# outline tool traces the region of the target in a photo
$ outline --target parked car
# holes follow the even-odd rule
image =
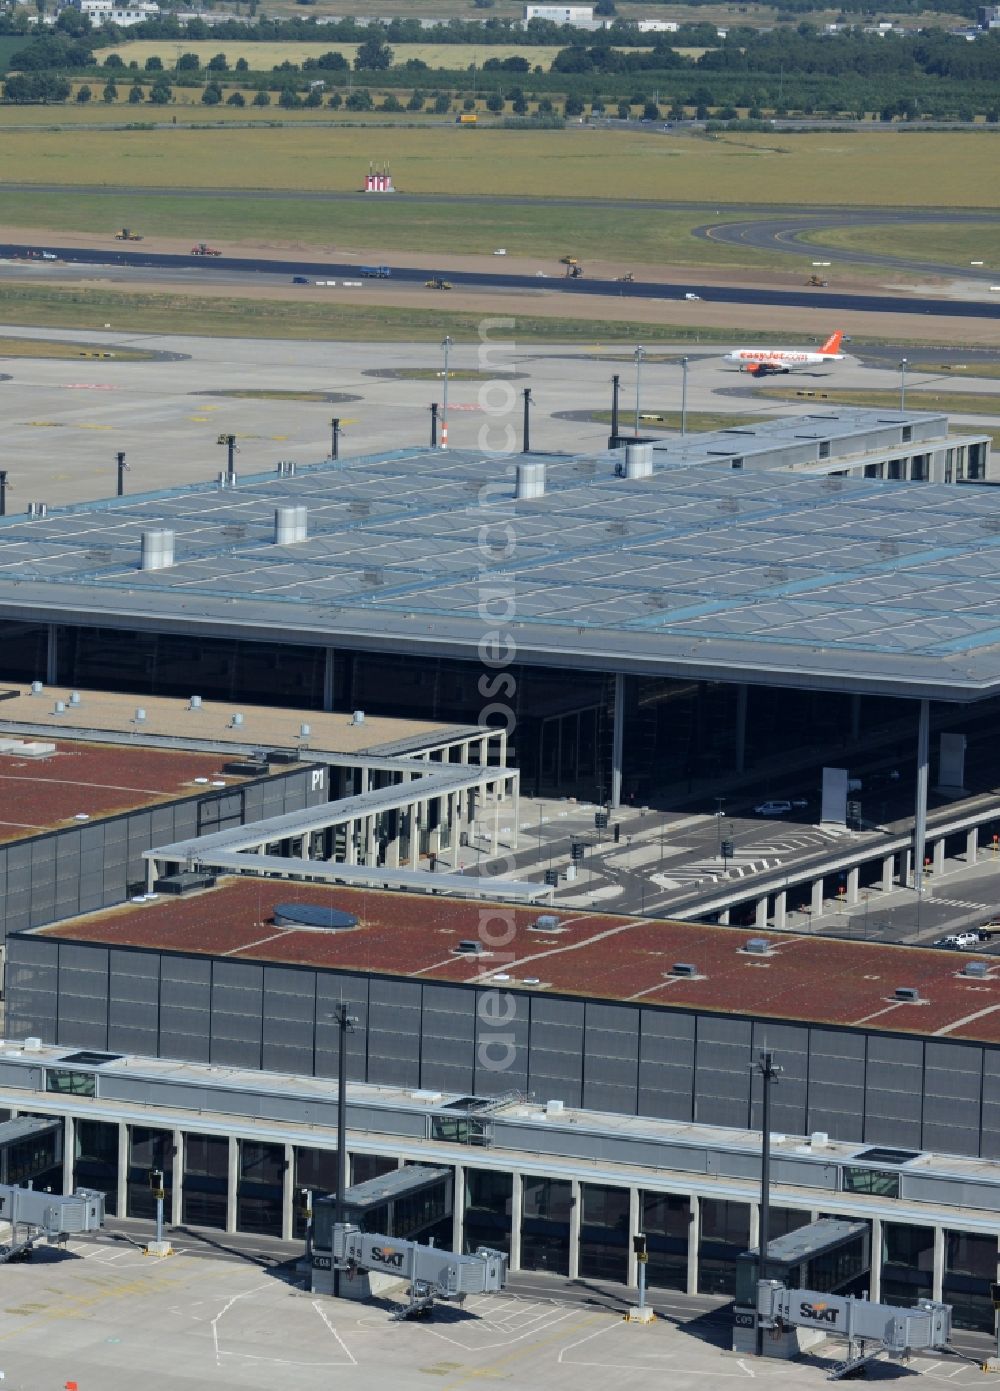
[[[948,935],[935,941],[933,945],[940,948],[955,950],[969,950],[978,946],[983,939],[979,931],[973,930],[967,930],[957,933]]]
[[[763,802],[753,807],[756,815],[771,817],[785,815],[792,810],[793,804],[789,799],[776,799]]]
[[[306,284],[309,282],[306,276],[297,275],[292,277],[292,284]]]

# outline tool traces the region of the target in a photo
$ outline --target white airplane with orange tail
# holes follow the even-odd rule
[[[804,368],[818,366],[843,360],[845,355],[839,350],[844,336],[843,331],[835,331],[818,350],[786,350],[763,348],[748,348],[738,349],[726,355],[723,360],[734,365],[756,377],[793,372]]]

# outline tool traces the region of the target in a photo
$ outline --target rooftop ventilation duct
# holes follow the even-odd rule
[[[481,941],[469,939],[460,940],[453,950],[456,954],[467,955],[481,955],[485,952]]]
[[[965,964],[962,974],[968,977],[982,979],[987,976],[989,965],[986,961],[970,961]]]
[[[278,476],[283,477],[290,477],[295,475],[296,469],[296,465],[294,461],[284,460],[278,462],[276,468]]]
[[[308,531],[308,512],[304,505],[296,506],[280,506],[275,509],[274,519],[275,531],[274,539],[276,544],[285,545],[301,542],[307,539]]]
[[[901,1002],[908,1002],[915,1003],[921,1000],[919,989],[915,987],[897,987],[894,992],[894,999]]]
[[[545,495],[546,475],[545,464],[540,462],[517,463],[516,470],[516,499],[531,499],[541,497]]]
[[[636,444],[627,444],[625,448],[625,478],[632,479],[650,477],[653,472],[653,445],[649,443],[638,443]]]
[[[27,517],[34,519],[46,518],[47,514],[47,504],[44,502],[29,502],[27,506]]]
[[[141,535],[141,548],[140,569],[144,571],[158,570],[171,567],[174,563],[174,531],[165,529],[143,531]]]
[[[669,973],[671,976],[683,978],[692,978],[698,976],[698,971],[696,965],[689,963],[678,962],[673,964]]]
[[[763,938],[755,937],[747,940],[744,945],[743,951],[747,953],[764,955],[770,953],[772,949],[770,941]]]

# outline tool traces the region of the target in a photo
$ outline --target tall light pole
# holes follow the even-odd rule
[[[444,369],[443,402],[441,420],[441,448],[446,449],[448,445],[448,393],[449,371],[449,352],[454,340],[447,334],[441,343],[444,353]]]
[[[772,1085],[777,1081],[782,1069],[774,1064],[774,1054],[769,1050],[762,1050],[754,1067],[759,1072],[762,1082],[762,1126],[761,1183],[759,1217],[758,1281],[767,1279],[769,1237],[770,1162],[770,1094]],[[756,1356],[763,1356],[763,1328],[758,1314],[756,1318]]]
[[[634,434],[638,436],[639,432],[641,375],[641,369],[645,354],[645,349],[641,345],[636,347],[634,354],[636,369],[636,382]]]
[[[689,360],[687,356],[681,357],[682,379],[682,387],[681,410],[680,432],[682,437],[686,435],[687,411],[687,392],[688,366]]]
[[[338,1064],[337,1147],[337,1186],[335,1210],[335,1222],[341,1225],[344,1221],[344,1201],[347,1185],[346,1065],[347,1034],[352,1032],[357,1021],[349,1014],[347,1005],[342,1002],[337,1006],[333,1016],[337,1024],[339,1037]],[[340,1297],[340,1267],[334,1258],[334,1297]]]
[[[906,372],[908,364],[908,360],[904,358],[899,362],[900,380],[900,411],[905,410]]]

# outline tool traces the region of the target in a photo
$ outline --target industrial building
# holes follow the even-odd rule
[[[458,865],[471,825],[488,826],[491,852],[517,846],[521,786],[621,800],[725,776],[821,745],[843,753],[862,740],[899,739],[917,762],[913,845],[885,844],[880,872],[906,880],[924,860],[931,727],[958,731],[1000,698],[1000,505],[985,437],[948,438],[945,418],[906,412],[835,412],[739,431],[575,457],[410,451],[273,472],[0,520],[0,669],[12,683],[0,696],[0,786],[5,775],[6,1042],[0,1048],[0,1108],[63,1124],[63,1185],[100,1188],[120,1217],[149,1215],[148,1169],[163,1169],[173,1223],[291,1237],[302,1228],[293,1190],[334,1185],[340,1005],[355,1019],[346,1041],[349,1177],[358,1183],[410,1161],[449,1169],[455,1246],[498,1245],[515,1268],[634,1283],[630,1232],[648,1232],[650,1286],[694,1292],[730,1291],[737,1256],[757,1236],[761,1103],[749,1064],[765,1044],[785,1069],[774,1100],[773,1236],[825,1214],[871,1223],[874,1296],[946,1298],[964,1327],[991,1327],[1000,1233],[1000,1040],[997,965],[944,952],[552,907],[544,884]],[[494,719],[481,680],[510,675],[507,716]],[[979,812],[930,835],[979,836]]]

